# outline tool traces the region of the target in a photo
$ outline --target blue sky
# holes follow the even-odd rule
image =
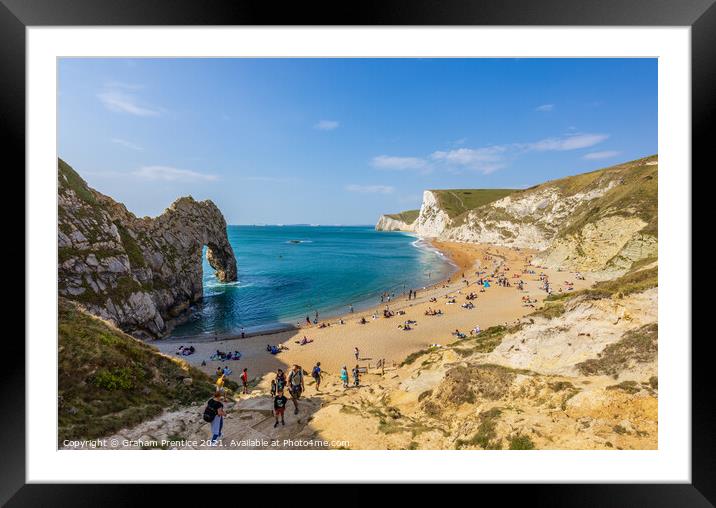
[[[136,215],[157,215],[180,195],[215,201],[230,224],[289,223],[342,224],[373,224],[379,215],[419,207],[423,190],[439,188],[522,188],[555,178],[597,169],[657,152],[657,60],[648,59],[61,59],[59,63],[59,156],[75,168],[92,187],[126,204]]]

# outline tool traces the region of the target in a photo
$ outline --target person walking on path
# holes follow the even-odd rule
[[[283,394],[283,392],[281,389],[274,398],[274,405],[275,421],[274,428],[278,427],[279,421],[279,415],[280,417],[281,425],[285,425],[284,417],[285,407],[288,400]]]
[[[294,364],[288,378],[289,388],[290,393],[295,409],[294,414],[296,415],[299,413],[298,402],[303,391],[304,391],[303,370],[298,364]]]
[[[321,375],[321,371],[320,362],[317,362],[312,371],[312,376],[314,379],[316,386],[316,390],[320,392]]]
[[[276,391],[283,391],[286,386],[287,380],[286,381],[286,376],[282,369],[278,368],[277,371],[275,379],[276,387]]]
[[[216,391],[213,398],[208,401],[204,414],[205,421],[209,421],[211,424],[212,439],[211,437],[211,446],[215,446],[217,444],[217,440],[222,437],[223,421],[225,414],[221,400],[222,396],[222,392]]]
[[[243,394],[248,394],[248,377],[247,368],[244,368],[242,373],[241,375],[241,379],[243,387]]]
[[[225,377],[222,373],[217,380],[216,383],[216,392],[220,394],[224,401],[226,401],[225,390],[224,383],[225,385]]]
[[[348,376],[347,367],[343,366],[341,370],[341,372],[340,377],[343,383],[343,388],[348,388]]]

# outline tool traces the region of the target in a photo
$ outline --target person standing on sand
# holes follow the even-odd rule
[[[248,377],[247,368],[244,368],[242,373],[241,375],[241,379],[243,387],[243,392],[244,394],[248,394]]]
[[[301,394],[304,390],[303,371],[300,365],[294,364],[288,378],[289,388],[291,398],[295,407],[294,413],[296,416],[299,412],[298,404]]]
[[[316,386],[316,390],[320,392],[321,374],[320,362],[317,362],[312,371],[312,376],[314,379]]]
[[[285,425],[284,417],[285,407],[288,400],[283,394],[283,392],[281,389],[274,398],[274,405],[275,421],[274,428],[278,427],[279,421],[279,415],[281,418],[281,424]]]
[[[359,351],[358,347],[354,347],[354,355],[357,361],[359,360]]]
[[[354,386],[359,388],[360,384],[360,374],[359,367],[360,366],[356,365],[352,372],[354,380]]]
[[[346,388],[348,387],[348,376],[347,367],[343,366],[341,370],[340,377],[343,383],[343,387]]]
[[[354,312],[354,309],[352,304],[350,304],[349,307],[349,312],[352,313]]]

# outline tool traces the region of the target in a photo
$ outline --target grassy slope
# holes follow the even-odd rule
[[[90,315],[74,302],[59,298],[59,373],[59,442],[69,439],[102,437],[160,414],[163,409],[209,399],[213,390],[211,381],[207,376],[178,357],[171,358],[161,354],[154,348],[124,333],[101,320]],[[188,377],[192,378],[192,385],[185,385],[182,380]]]
[[[408,224],[412,224],[417,218],[419,214],[419,210],[409,210],[394,214],[386,214],[386,217],[396,220],[402,221]]]
[[[468,211],[490,203],[506,196],[516,191],[513,189],[448,189],[446,190],[432,190],[438,200],[440,206],[452,219]]]
[[[58,158],[58,171],[60,175],[64,177],[65,184],[77,194],[80,199],[91,205],[96,204],[96,198],[86,183],[77,172],[72,169],[66,162]]]
[[[557,186],[567,195],[587,191],[606,180],[614,180],[619,183],[601,197],[586,204],[575,213],[567,228],[560,232],[561,237],[576,232],[597,218],[611,215],[634,216],[639,217],[647,223],[642,232],[656,237],[658,233],[658,164],[645,165],[644,162],[659,161],[655,155],[596,171],[559,180],[550,183]]]

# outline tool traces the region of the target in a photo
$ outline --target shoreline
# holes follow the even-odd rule
[[[523,318],[540,306],[547,294],[540,287],[539,273],[543,272],[552,280],[554,291],[567,290],[565,279],[573,279],[569,272],[534,267],[528,268],[533,251],[512,249],[490,245],[449,242],[435,242],[435,247],[456,260],[459,268],[465,268],[466,279],[453,275],[422,290],[418,289],[418,299],[409,301],[406,297],[393,300],[389,305],[394,317],[384,317],[382,311],[385,305],[375,305],[364,311],[324,320],[331,326],[314,325],[241,338],[236,335],[209,341],[204,338],[155,341],[153,345],[165,354],[175,358],[178,345],[193,345],[197,351],[192,355],[178,357],[212,375],[220,367],[228,366],[236,373],[247,367],[252,379],[263,379],[268,373],[297,364],[306,367],[319,361],[326,375],[335,375],[344,366],[357,364],[371,369],[381,360],[397,366],[410,354],[435,344],[446,345],[458,340],[454,335],[455,329],[466,334],[475,327],[485,330],[491,326],[511,324]],[[517,273],[527,286],[521,290],[515,285],[507,287],[494,283],[484,290],[478,283],[477,271],[503,273],[512,280]],[[240,351],[240,360],[210,360],[215,351]],[[574,291],[588,287],[593,283],[591,277],[586,280],[574,280]],[[467,293],[476,293],[473,309],[463,307]],[[267,344],[281,346],[280,354],[270,354],[266,349]],[[426,313],[431,308],[440,311],[439,316]],[[360,354],[357,362],[353,348],[359,348]],[[299,342],[304,336],[311,342],[303,345]],[[521,273],[524,267],[537,273]],[[411,324],[409,331],[403,328],[409,320]],[[524,297],[530,297],[531,303],[525,304]]]
[[[244,340],[257,337],[274,335],[285,332],[317,328],[317,324],[307,325],[300,320],[295,324],[284,322],[269,323],[246,328],[245,335],[241,338],[241,333],[233,331],[229,332],[192,335],[172,336],[171,333],[164,337],[147,342],[151,344],[159,342],[165,343],[198,342],[219,342],[229,340]],[[423,291],[429,291],[446,284],[455,274],[461,271],[465,272],[469,269],[461,266],[459,262],[454,258],[455,252],[449,249],[435,245],[435,239],[420,236],[411,233],[401,232],[431,246],[433,251],[443,256],[452,269],[446,276],[429,285],[416,288]],[[363,313],[371,313],[382,307],[384,303],[370,303],[373,298],[377,299],[381,295],[375,295],[367,299],[360,301],[353,306],[356,311],[352,313],[346,309],[353,304],[348,304],[335,307],[335,313],[330,310],[326,311],[325,318],[320,319],[319,323],[348,318],[352,315]],[[391,304],[401,301],[401,297],[405,297],[407,292],[397,293]]]

